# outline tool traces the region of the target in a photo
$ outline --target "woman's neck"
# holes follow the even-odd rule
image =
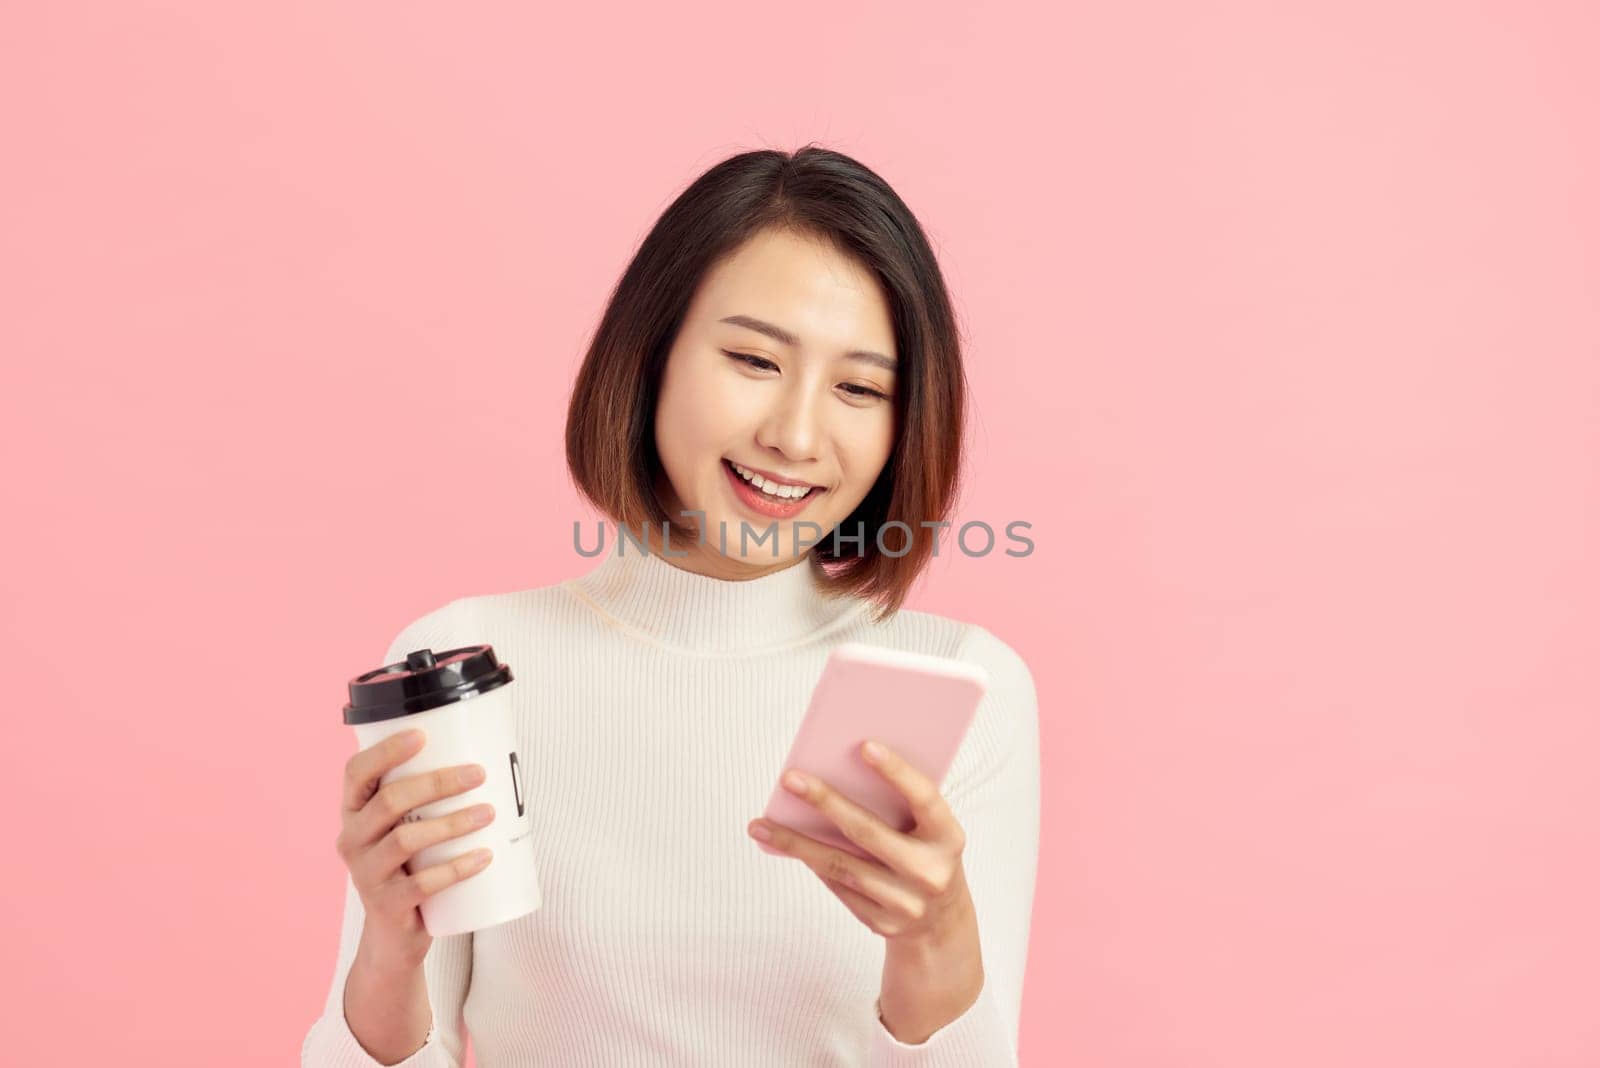
[[[659,644],[701,653],[753,652],[771,650],[813,637],[818,631],[841,624],[868,606],[862,598],[830,596],[810,555],[775,561],[776,566],[753,570],[747,565],[729,566],[730,574],[744,566],[743,577],[726,578],[681,566],[687,558],[674,555],[669,559],[624,537],[602,553],[596,565],[586,574],[562,583],[568,590],[615,623]]]

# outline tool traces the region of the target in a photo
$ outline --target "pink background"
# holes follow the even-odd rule
[[[858,156],[898,187],[935,238],[969,335],[976,422],[964,519],[1034,523],[1032,558],[943,559],[911,605],[988,624],[1033,665],[1043,717],[1044,843],[1021,1038],[1026,1063],[1098,1066],[1571,1066],[1600,1064],[1600,856],[1596,640],[1600,633],[1600,146],[1593,7],[1573,4],[1080,4],[1066,12],[956,4],[720,5],[690,19],[672,5],[78,4],[15,5],[0,40],[6,156],[3,199],[5,566],[7,865],[0,918],[8,1064],[288,1065],[328,991],[344,874],[335,852],[339,775],[355,741],[337,717],[345,686],[410,618],[455,596],[548,584],[578,572],[559,431],[570,379],[610,286],[659,210],[698,172],[736,150],[818,141]]]

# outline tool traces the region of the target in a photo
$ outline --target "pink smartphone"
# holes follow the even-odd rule
[[[915,826],[909,806],[903,795],[859,754],[861,745],[870,738],[880,741],[936,783],[942,783],[990,682],[983,668],[961,660],[853,642],[836,645],[825,664],[781,772],[795,767],[820,779],[904,834]],[[763,817],[865,859],[877,859],[843,835],[823,813],[782,787],[781,781],[775,785]],[[784,855],[764,843],[755,843],[767,852]]]

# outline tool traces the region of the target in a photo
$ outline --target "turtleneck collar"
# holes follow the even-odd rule
[[[774,649],[808,637],[851,618],[869,605],[864,599],[853,596],[828,598],[814,575],[815,564],[809,556],[785,568],[752,579],[733,580],[710,577],[684,569],[654,553],[617,542],[588,573],[561,584],[602,613],[661,644],[698,652],[750,652]]]

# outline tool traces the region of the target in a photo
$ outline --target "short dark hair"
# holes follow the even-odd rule
[[[819,580],[833,595],[855,594],[879,603],[879,620],[897,612],[934,550],[933,530],[921,525],[947,520],[959,489],[966,391],[959,332],[943,276],[924,232],[909,208],[881,177],[855,159],[811,143],[791,153],[770,149],[744,152],[720,162],[696,179],[668,206],[643,241],[610,296],[574,384],[566,424],[566,460],[577,491],[612,520],[631,529],[666,529],[692,541],[697,529],[666,513],[654,491],[662,472],[652,429],[664,365],[696,289],[709,269],[767,227],[825,240],[873,274],[887,298],[899,361],[894,402],[898,432],[883,472],[858,507],[809,551]],[[890,557],[878,548],[879,531],[896,520],[904,526],[884,533],[883,545],[905,554]],[[835,531],[851,546],[858,528],[863,537],[855,553],[840,554]]]

